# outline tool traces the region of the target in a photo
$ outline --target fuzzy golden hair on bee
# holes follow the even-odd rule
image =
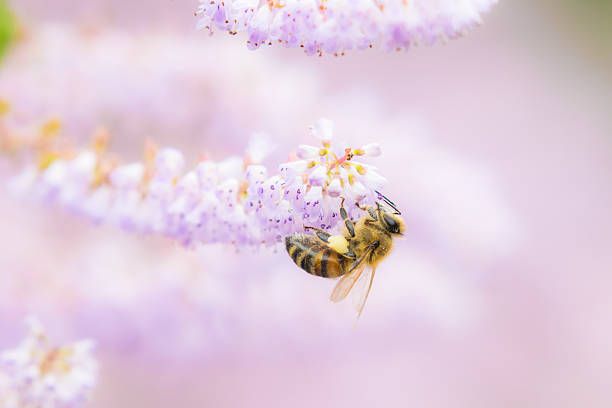
[[[364,281],[363,289],[358,296],[357,310],[360,315],[370,292],[377,266],[388,256],[393,247],[394,238],[403,235],[406,227],[403,217],[393,202],[378,192],[379,200],[372,206],[363,207],[355,204],[363,213],[361,217],[355,221],[349,218],[342,199],[339,212],[343,222],[341,232],[335,235],[315,227],[305,226],[305,230],[311,232],[289,235],[285,240],[286,250],[296,265],[308,273],[317,276],[327,278],[340,278],[332,293],[331,300],[335,302],[345,299],[359,281]]]

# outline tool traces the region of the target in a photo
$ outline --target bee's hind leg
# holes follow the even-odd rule
[[[311,230],[315,232],[315,236],[328,245],[337,252],[343,256],[350,259],[356,259],[356,256],[352,250],[350,250],[350,245],[347,239],[342,235],[332,235],[325,231],[316,227],[304,226],[304,230]]]
[[[328,246],[336,252],[344,257],[352,260],[356,259],[356,256],[352,249],[351,250],[350,240],[343,235],[339,234],[340,235],[333,235],[329,237],[328,242]]]

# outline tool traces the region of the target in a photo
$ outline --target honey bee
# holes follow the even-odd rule
[[[359,281],[365,284],[359,294],[356,306],[358,317],[361,314],[371,289],[377,266],[391,251],[394,237],[403,235],[405,226],[401,213],[389,199],[377,192],[384,204],[390,208],[392,212],[387,211],[380,201],[376,201],[376,206],[359,207],[365,214],[355,223],[349,218],[342,199],[340,209],[340,215],[344,223],[342,234],[333,235],[319,228],[306,226],[303,228],[314,233],[296,233],[285,238],[286,250],[296,265],[308,273],[325,278],[340,278],[331,295],[331,301],[336,302],[344,300]]]

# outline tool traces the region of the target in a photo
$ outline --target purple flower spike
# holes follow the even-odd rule
[[[437,41],[459,36],[480,22],[482,13],[488,10],[497,0],[268,0],[264,1],[240,0],[201,0],[196,13],[199,17],[198,27],[209,31],[220,30],[233,34],[246,31],[248,39],[247,44],[250,49],[256,49],[265,44],[270,45],[278,43],[286,47],[301,47],[309,55],[321,55],[325,53],[340,55],[349,50],[382,46],[390,50],[407,49],[414,45],[423,44],[429,45]]]
[[[357,215],[357,204],[373,203],[376,199],[376,192],[386,181],[373,166],[354,160],[381,155],[380,147],[375,142],[355,149],[336,147],[333,143],[333,127],[331,121],[323,119],[310,128],[312,135],[318,139],[319,146],[300,145],[296,152],[296,159],[280,165],[276,174],[259,162],[271,148],[261,137],[251,143],[243,158],[233,157],[220,161],[203,160],[192,169],[187,169],[183,155],[175,149],[147,147],[144,162],[117,165],[117,158],[105,151],[105,144],[96,141],[90,149],[68,153],[56,152],[50,145],[38,153],[45,157],[51,155],[44,164],[32,165],[14,180],[13,185],[23,194],[37,197],[99,222],[114,224],[131,231],[164,235],[186,245],[218,243],[256,246],[277,244],[286,235],[303,230],[304,224],[331,229],[338,223],[337,213],[342,197],[349,213]]]

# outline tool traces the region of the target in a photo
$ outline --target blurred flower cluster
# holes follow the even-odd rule
[[[241,349],[271,353],[273,343],[317,347],[336,336],[342,344],[352,335],[353,320],[328,304],[326,283],[293,270],[292,262],[274,246],[260,251],[255,246],[277,243],[279,236],[310,225],[334,229],[340,197],[347,197],[347,206],[376,199],[375,191],[389,179],[384,191],[407,213],[408,237],[382,269],[390,272],[377,282],[368,312],[373,318],[360,321],[361,330],[372,334],[408,316],[422,315],[441,328],[469,322],[479,311],[478,301],[460,272],[473,273],[513,245],[513,216],[497,187],[475,163],[438,144],[420,120],[384,109],[376,94],[331,92],[327,81],[287,60],[246,51],[232,39],[216,38],[210,41],[161,30],[142,33],[107,27],[69,27],[65,25],[43,24],[29,29],[7,56],[0,72],[0,98],[10,102],[3,104],[2,141],[6,159],[0,165],[5,180],[36,203],[1,196],[0,206],[7,219],[4,236],[14,250],[0,255],[0,267],[13,273],[1,290],[0,307],[7,319],[0,320],[3,329],[32,310],[44,320],[59,326],[72,336],[95,338],[103,352],[143,356],[148,362],[181,360],[195,363]],[[122,234],[104,225],[116,225],[151,236],[147,240],[133,234]],[[73,213],[101,223],[100,228],[88,229]],[[187,245],[205,242],[192,252],[174,248],[175,240]],[[321,115],[335,119],[315,122],[307,136],[301,129]],[[383,160],[376,161],[381,173],[367,162],[382,153],[375,140],[384,147]],[[142,156],[142,144],[149,138],[170,149],[147,143]],[[250,135],[263,128],[271,137]],[[174,240],[155,239],[161,234]]]
[[[417,0],[266,0],[200,0],[200,5],[196,14],[200,17],[199,26],[212,32],[217,29],[233,34],[246,32],[248,36],[247,44],[252,50],[264,45],[280,44],[286,47],[301,47],[308,55],[320,55],[324,53],[341,54],[349,50],[370,48],[378,45],[391,50],[406,49],[417,44],[430,44],[443,39],[455,37],[479,23],[481,13],[489,9],[497,0],[445,0],[441,1]]]
[[[92,355],[93,343],[88,340],[80,341],[67,345],[56,347],[50,345],[43,326],[34,317],[27,320],[29,331],[28,335],[17,348],[0,353],[0,403],[3,408],[23,408],[27,407],[46,408],[76,408],[84,405],[90,392],[96,381],[97,364]]]
[[[245,52],[220,39],[205,44],[177,34],[130,34],[114,30],[79,30],[43,24],[18,43],[2,68],[0,90],[11,110],[3,117],[5,152],[13,151],[3,173],[23,172],[12,184],[26,194],[70,210],[59,215],[46,205],[50,218],[36,207],[28,207],[29,217],[12,216],[21,233],[10,233],[14,254],[3,262],[5,270],[17,270],[0,301],[3,310],[17,320],[32,304],[44,319],[61,319],[70,335],[94,337],[105,350],[139,352],[151,358],[175,356],[208,356],[242,345],[243,340],[267,346],[270,334],[304,344],[307,339],[298,332],[283,332],[282,328],[298,320],[314,331],[346,335],[335,308],[330,308],[318,282],[291,273],[291,262],[274,250],[247,251],[241,256],[212,242],[275,243],[281,234],[302,229],[304,224],[334,228],[340,196],[347,197],[347,204],[376,198],[374,191],[385,182],[376,169],[363,161],[380,155],[380,146],[369,143],[372,134],[385,147],[383,160],[376,163],[389,181],[384,190],[408,215],[408,242],[383,268],[390,271],[410,270],[410,274],[388,274],[385,287],[376,288],[369,313],[387,316],[412,314],[415,308],[443,327],[470,319],[479,310],[457,271],[470,271],[507,251],[515,238],[513,218],[494,182],[485,177],[477,165],[436,143],[418,119],[391,115],[369,94],[326,95],[320,80],[287,62],[248,53],[249,70],[244,70]],[[172,237],[183,243],[209,242],[194,253],[177,252],[163,243],[120,237],[107,229],[69,234],[70,212],[99,222]],[[326,119],[315,123],[310,132],[311,143],[298,130],[322,112],[334,118],[337,132]],[[148,143],[144,155],[136,152],[148,138],[174,148],[158,148]],[[276,137],[255,136],[249,145],[244,138],[259,128]],[[46,246],[38,258],[29,256],[31,246]],[[277,327],[266,333],[259,331],[262,320]],[[210,55],[221,61],[235,61],[229,65],[215,64]],[[88,148],[87,141],[100,125],[108,131],[98,130]],[[306,342],[314,345],[322,338],[311,335]],[[167,328],[163,340],[156,335],[162,326]],[[82,57],[67,65],[74,54]]]
[[[609,55],[594,42],[604,36],[594,23],[605,20],[601,1],[507,2],[487,16],[495,0],[223,0],[204,0],[196,17],[197,0],[0,0],[0,376],[0,408],[89,408],[240,406],[354,406],[493,407],[517,402],[540,406],[611,406],[606,377],[610,364],[610,330],[600,324],[609,311],[608,266],[610,159],[606,149],[608,76],[592,69],[592,57]],[[383,193],[396,203],[405,217],[408,230],[379,268],[366,313],[356,325],[349,302],[332,305],[327,297],[334,282],[303,273],[277,243],[278,236],[311,225],[334,228],[339,197],[347,197],[347,204],[372,200],[385,181]],[[413,47],[460,36],[478,25],[481,17],[492,21],[467,39],[421,51]],[[582,18],[592,37],[582,42],[571,24]],[[30,333],[21,341],[23,316],[37,316],[46,326],[30,320]],[[411,48],[410,54],[378,51]],[[306,58],[301,51],[329,58]]]
[[[111,28],[96,28],[48,23],[27,28],[25,36],[18,39],[2,63],[0,79],[0,98],[11,101],[11,119],[20,124],[42,122],[51,117],[61,118],[64,132],[70,138],[85,143],[94,130],[103,125],[113,135],[115,147],[127,154],[138,155],[144,139],[151,139],[163,145],[171,145],[185,152],[191,150],[194,145],[207,146],[211,154],[227,155],[232,144],[241,149],[252,132],[262,129],[280,137],[288,132],[288,124],[303,123],[300,128],[308,124],[303,118],[310,115],[313,119],[325,113],[313,110],[322,86],[318,78],[301,68],[289,65],[273,57],[248,53],[228,39],[220,39],[203,44],[196,38],[160,31],[137,33]]]
[[[298,320],[302,330],[336,336],[350,336],[344,327],[353,320],[340,318],[342,310],[330,307],[320,283],[291,270],[290,261],[272,248],[264,251],[243,250],[239,257],[228,245],[204,245],[194,252],[177,251],[163,242],[116,236],[113,228],[87,232],[81,227],[72,233],[70,214],[45,208],[53,216],[46,220],[36,205],[27,209],[38,217],[15,218],[13,222],[32,233],[13,236],[11,245],[21,261],[17,270],[13,264],[4,264],[4,269],[17,271],[6,287],[0,308],[16,319],[32,304],[45,320],[60,317],[70,334],[92,336],[109,352],[137,354],[149,360],[184,358],[194,362],[243,346],[268,348],[272,337],[301,344],[318,344],[325,335],[300,336],[301,331],[283,331],[282,327],[293,327]],[[387,187],[404,185],[405,193],[399,197],[408,216],[409,242],[384,264],[386,285],[376,288],[370,313],[384,317],[423,314],[442,327],[468,322],[478,313],[478,303],[458,272],[471,272],[471,268],[501,255],[513,241],[512,216],[492,184],[478,176],[480,169],[424,138],[425,130],[405,122],[391,123],[375,124],[381,135],[405,131],[409,136],[392,144],[383,157],[402,164],[404,171],[389,174],[393,181]],[[218,174],[235,174],[241,181],[232,185],[252,184],[253,188],[235,196],[242,211],[251,204],[244,197],[255,197],[254,208],[268,208],[268,194],[275,194],[271,177],[316,188],[337,211],[338,195],[354,190],[337,190],[337,185],[363,182],[367,192],[381,181],[379,175],[369,180],[371,168],[355,159],[379,154],[379,147],[370,143],[349,152],[354,155],[348,163],[341,161],[351,156],[344,149],[330,149],[330,122],[323,120],[311,128],[320,145],[298,145],[295,157],[279,166],[279,173],[265,178],[264,166],[257,164],[267,149],[267,143],[251,142],[245,155],[216,162],[204,161],[194,168],[196,186],[201,186],[196,167],[201,166],[218,182]],[[92,163],[110,152],[98,149],[106,144],[99,139],[88,149],[73,152],[65,159],[44,155],[27,158],[31,171],[22,173],[26,196],[47,199],[80,214],[87,199],[73,193],[92,192]],[[115,166],[100,186],[116,194],[129,186],[112,184],[114,170],[121,177],[143,175],[147,162],[156,170],[180,169],[185,162],[175,149],[152,149],[149,161]],[[143,212],[126,206],[102,207],[103,222],[117,223],[121,214],[134,230]],[[175,183],[166,177],[158,181],[160,189],[183,195],[182,181],[189,172],[181,172]],[[53,183],[52,160],[64,160],[60,168],[64,183]],[[395,320],[365,319],[360,325],[364,331]],[[306,206],[293,208],[304,215],[319,206],[309,207],[305,196],[289,202]],[[260,217],[250,210],[248,222],[276,225],[276,217],[271,221]],[[198,190],[220,202],[222,189]],[[45,246],[44,256],[30,257],[30,246]],[[56,130],[52,121],[36,132]],[[175,214],[167,219],[177,223],[186,221]],[[356,127],[371,130],[357,119],[352,120]],[[352,168],[341,171],[334,164],[340,162]],[[267,331],[259,330],[263,320],[272,327]],[[137,204],[148,196],[134,195]],[[304,219],[292,226],[301,230]],[[333,170],[321,176],[320,168]],[[164,336],[159,337],[159,328],[164,326]],[[470,222],[477,216],[481,223]],[[138,186],[138,176],[131,186]],[[363,176],[361,166],[368,170]]]

